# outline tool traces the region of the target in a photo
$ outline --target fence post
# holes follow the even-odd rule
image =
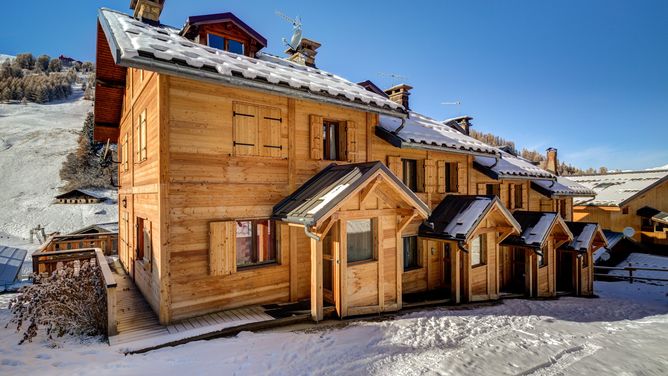
[[[632,285],[633,283],[633,274],[632,263],[629,263],[628,269],[629,273],[629,280]]]

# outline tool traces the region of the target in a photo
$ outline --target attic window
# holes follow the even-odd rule
[[[238,54],[244,54],[244,43],[236,40],[227,38],[214,34],[209,33],[207,36],[208,42],[208,46],[222,50]]]

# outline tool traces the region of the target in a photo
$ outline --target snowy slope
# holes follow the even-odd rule
[[[114,198],[105,203],[84,205],[61,205],[53,204],[54,196],[60,193],[58,189],[63,185],[58,174],[66,155],[77,147],[78,132],[82,129],[84,119],[88,111],[92,110],[92,102],[83,100],[81,90],[75,88],[75,93],[67,100],[43,105],[30,103],[26,105],[18,104],[0,104],[0,233],[25,238],[29,237],[29,230],[39,224],[45,226],[47,233],[56,231],[65,232],[71,231],[93,223],[117,221],[116,195],[114,191],[106,192],[107,197]],[[4,241],[0,238],[0,245]]]
[[[71,339],[57,348],[42,340],[20,346],[16,345],[18,337],[12,330],[3,328],[8,316],[7,310],[0,308],[0,374],[33,375],[198,375],[202,374],[239,375],[409,375],[430,374],[455,375],[665,375],[668,365],[665,340],[668,336],[668,304],[665,286],[618,282],[597,282],[595,288],[601,299],[565,298],[554,300],[507,300],[497,305],[458,309],[442,307],[404,315],[382,321],[326,322],[308,330],[291,331],[286,328],[260,333],[242,333],[234,337],[196,342],[137,355],[124,356],[102,343],[78,343]]]
[[[658,167],[650,168],[646,170],[668,170],[668,164]]]
[[[14,56],[2,54],[0,54],[0,63],[5,62],[3,61],[9,59],[13,59],[16,57]]]

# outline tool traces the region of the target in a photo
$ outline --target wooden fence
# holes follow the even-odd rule
[[[84,234],[62,235],[56,233],[48,237],[42,246],[37,250],[40,252],[49,252],[65,250],[70,250],[86,248],[99,248],[107,255],[117,254],[118,244],[118,232],[108,232],[106,233]]]
[[[640,277],[633,274],[640,271],[666,272],[665,276],[668,277],[668,268],[653,268],[635,267],[630,263],[625,267],[618,267],[596,266],[594,268],[595,273],[594,274],[595,278],[599,280],[616,279],[628,280],[632,284],[634,280],[643,281],[647,281],[668,282],[668,278],[658,278]],[[607,273],[614,270],[626,271],[629,275],[612,275]],[[605,271],[605,273],[597,273],[597,271]]]
[[[79,249],[45,252],[43,251],[38,251],[33,254],[33,270],[37,273],[43,274],[50,273],[58,269],[59,265],[77,260],[82,261],[89,260],[93,261],[99,266],[105,289],[107,316],[107,336],[112,336],[117,334],[116,301],[116,291],[117,283],[106,259],[104,252],[99,248],[83,248]]]

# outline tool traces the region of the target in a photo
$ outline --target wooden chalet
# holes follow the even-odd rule
[[[340,317],[402,309],[404,294],[446,290],[454,303],[499,298],[500,256],[503,239],[523,232],[512,212],[522,210],[561,212],[562,218],[571,219],[571,198],[535,190],[532,181],[557,182],[555,175],[467,135],[470,117],[446,124],[409,110],[410,85],[399,85],[383,91],[369,81],[357,84],[314,67],[317,43],[304,39],[296,57],[281,58],[262,52],[267,40],[231,13],[190,17],[181,29],[159,24],[163,2],[132,1],[135,17],[104,8],[98,15],[95,139],[119,144],[119,260],[163,325],[222,310],[256,305],[310,301],[312,319],[320,320],[328,310]],[[569,231],[551,231],[551,247],[556,248]]]
[[[103,199],[97,195],[83,190],[76,189],[64,193],[59,195],[55,197],[56,203],[65,204],[86,204],[99,203],[103,201]]]
[[[595,222],[600,224],[603,229],[617,232],[621,232],[628,226],[636,230],[633,239],[651,248],[660,249],[668,249],[668,170],[647,170],[643,171],[616,172],[604,174],[573,176],[567,178],[593,190],[595,195],[589,198],[581,198],[576,200],[574,210],[574,217],[575,221]]]
[[[500,274],[499,281],[501,293],[519,294],[531,297],[552,297],[557,295],[557,249],[565,243],[570,243],[573,239],[573,235],[559,214],[552,212],[540,212],[516,211],[512,214],[519,224],[522,230],[520,234],[510,236],[502,242],[499,265]]]
[[[590,296],[594,294],[593,284],[594,276],[594,264],[593,255],[594,251],[602,247],[608,247],[608,241],[599,224],[595,223],[579,222],[565,222],[573,236],[572,241],[565,243],[558,247],[557,256],[557,278],[556,282],[557,290],[561,292],[572,293],[578,296]]]

